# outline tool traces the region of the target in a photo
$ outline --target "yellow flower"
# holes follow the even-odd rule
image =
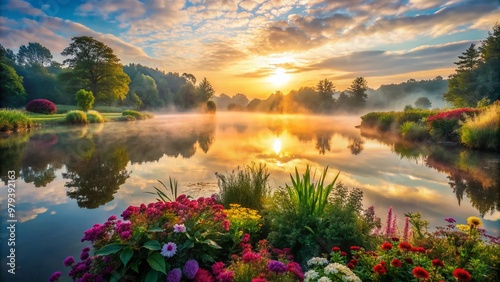
[[[479,227],[482,226],[482,222],[480,218],[473,216],[469,217],[468,216],[467,222],[469,226]]]
[[[468,225],[462,224],[457,224],[456,227],[458,229],[461,231],[465,232],[469,231],[470,227]]]

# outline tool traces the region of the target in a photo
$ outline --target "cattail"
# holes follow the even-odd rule
[[[405,222],[404,229],[403,240],[404,242],[408,242],[409,228],[409,221],[408,217],[405,217]]]
[[[385,233],[386,236],[389,237],[393,237],[391,236],[391,232],[392,214],[392,206],[390,206],[388,211],[387,218]]]

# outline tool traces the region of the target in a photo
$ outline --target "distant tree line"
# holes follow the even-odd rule
[[[197,80],[194,75],[187,73],[182,74],[162,71],[140,65],[132,64],[125,66],[121,65],[120,60],[109,46],[88,36],[72,37],[72,43],[60,54],[68,58],[61,64],[54,61],[50,50],[36,42],[20,46],[17,55],[11,50],[0,45],[0,57],[1,89],[0,107],[22,107],[29,101],[40,98],[47,99],[57,104],[76,105],[75,95],[81,89],[91,92],[95,99],[96,105],[104,105],[127,106],[139,109],[147,108],[149,109],[172,106],[182,110],[192,109],[207,105],[209,107],[214,106],[207,102],[211,99],[215,92],[209,81],[205,77],[196,85]]]

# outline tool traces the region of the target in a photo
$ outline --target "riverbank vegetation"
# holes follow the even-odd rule
[[[70,269],[68,275],[74,281],[86,280],[90,281],[99,280],[120,281],[124,279],[142,281],[377,281],[498,281],[500,265],[500,240],[483,230],[481,219],[473,216],[466,219],[444,218],[442,226],[431,231],[420,213],[406,213],[403,227],[398,227],[391,207],[387,214],[387,220],[382,224],[373,206],[363,209],[361,204],[363,196],[361,191],[335,182],[337,178],[326,180],[327,168],[316,180],[308,167],[305,172],[291,175],[291,185],[264,196],[265,200],[255,197],[250,199],[254,206],[264,202],[262,210],[250,209],[248,199],[238,200],[226,207],[220,204],[224,194],[194,199],[176,193],[177,189],[171,188],[169,197],[159,198],[157,202],[128,207],[121,215],[122,221],[112,214],[105,223],[96,225],[84,232],[82,240],[90,245],[82,250],[79,261],[70,256],[62,263]],[[257,174],[239,181],[248,187],[262,172],[248,167],[226,176],[237,178],[243,172]],[[54,272],[49,281],[63,280],[61,272]],[[224,185],[223,190],[240,188]]]

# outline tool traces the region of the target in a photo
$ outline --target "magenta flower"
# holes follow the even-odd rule
[[[74,258],[71,256],[67,257],[64,261],[64,265],[67,267],[71,265],[75,262]]]
[[[279,261],[274,260],[270,260],[268,264],[268,269],[271,271],[278,273],[283,273],[287,271],[287,269],[286,265]]]
[[[181,281],[182,273],[180,268],[176,268],[168,272],[166,280],[168,282],[179,282]]]
[[[186,228],[184,224],[175,224],[174,227],[174,233],[184,233],[186,232]]]
[[[161,256],[168,257],[168,258],[173,256],[177,253],[176,252],[177,247],[175,243],[171,242],[170,242],[166,244],[162,247],[161,253],[163,255]]]
[[[443,219],[449,223],[456,223],[456,220],[453,218],[450,217],[448,218]]]
[[[186,262],[182,270],[183,274],[189,279],[191,280],[195,277],[197,272],[199,269],[199,265],[197,261],[193,259],[187,261]]]
[[[52,282],[58,281],[61,276],[62,273],[58,271],[56,272],[55,272],[50,276],[49,281]]]

